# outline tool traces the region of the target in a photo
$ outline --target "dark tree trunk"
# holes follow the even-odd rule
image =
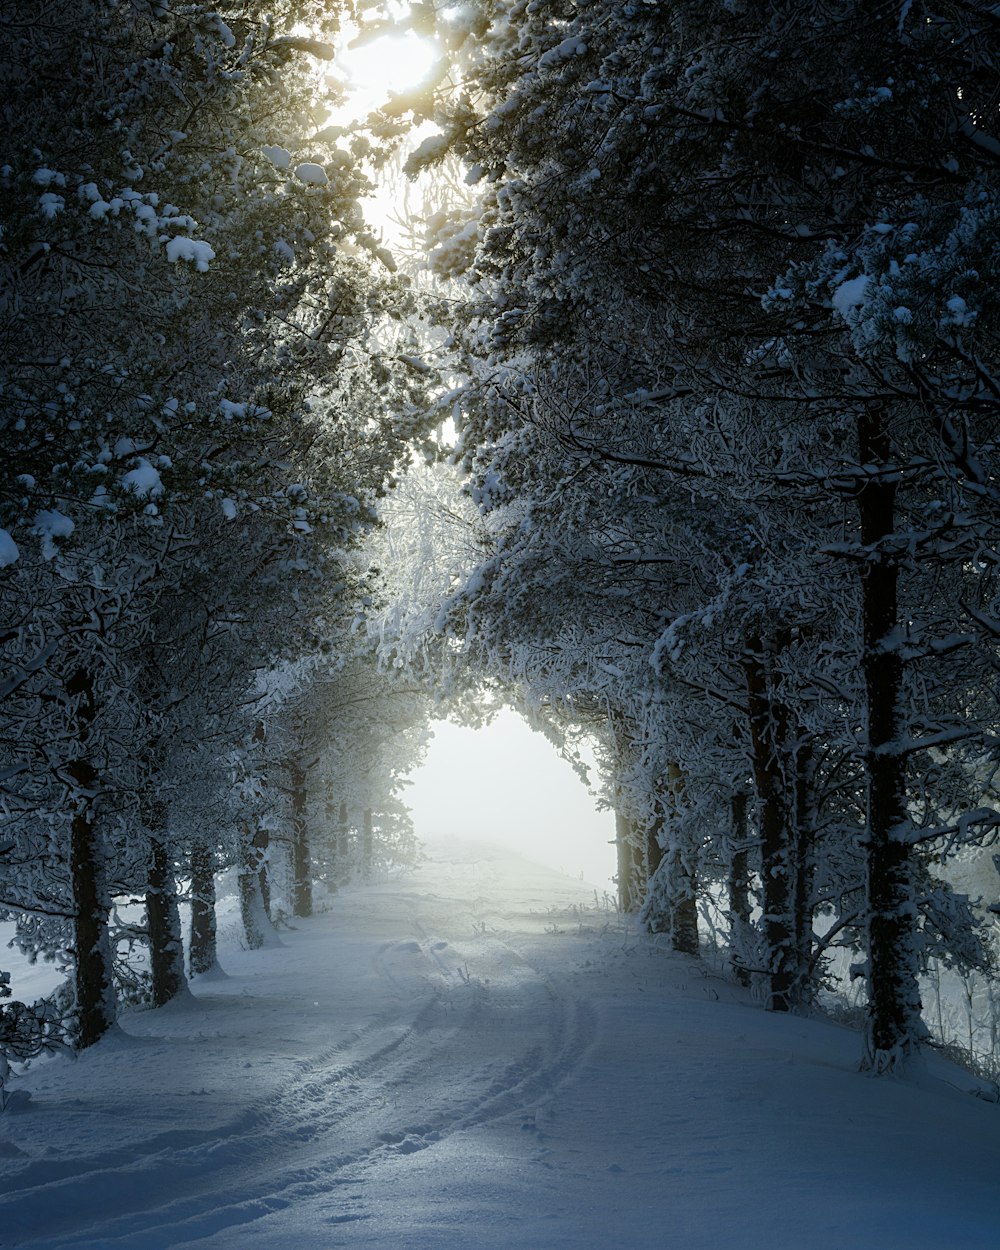
[[[679,797],[683,788],[683,777],[677,765],[668,765],[665,791],[657,800],[657,816],[652,826],[656,836],[651,838],[650,829],[646,830],[647,865],[651,869],[646,886],[642,917],[649,931],[668,935],[671,950],[696,956],[699,952],[696,876],[691,861],[692,847],[684,842],[679,823]],[[655,864],[647,851],[652,842],[657,852]]]
[[[664,826],[664,819],[662,807],[659,803],[657,813],[654,820],[650,822],[645,831],[645,845],[646,877],[647,881],[651,881],[657,873],[664,856],[664,850],[661,842]]]
[[[214,856],[209,847],[202,843],[195,843],[191,853],[191,925],[189,955],[190,975],[204,974],[217,966],[216,892],[215,887]]]
[[[785,776],[787,728],[787,712],[776,692],[777,679],[772,663],[788,641],[787,631],[780,631],[770,646],[758,635],[746,636],[743,662],[748,695],[753,771],[757,795],[761,856],[763,930],[767,963],[767,1010],[787,1011],[791,1008],[795,978],[795,961],[791,914],[792,886],[789,858],[793,817]]]
[[[905,838],[909,828],[906,800],[906,756],[901,748],[903,667],[898,647],[891,645],[898,626],[898,562],[884,550],[885,542],[896,530],[897,475],[892,471],[890,442],[880,406],[870,405],[858,421],[859,456],[864,472],[864,485],[857,495],[861,540],[868,553],[861,569],[863,628],[863,667],[868,711],[866,864],[868,969],[867,980],[869,1002],[863,1067],[876,1073],[897,1070],[916,1049],[922,1034],[915,950],[915,914],[909,846]]]
[[[262,826],[258,826],[253,837],[252,844],[257,871],[258,884],[262,905],[268,921],[272,921],[271,906],[271,887],[270,842],[269,831]]]
[[[732,936],[730,949],[733,971],[739,983],[744,986],[750,986],[750,973],[740,959],[750,926],[751,909],[748,840],[748,797],[746,793],[738,792],[732,796],[731,807],[733,848],[730,857],[727,884],[727,890]]]
[[[794,1000],[801,1008],[813,1000],[812,968],[813,942],[813,888],[815,865],[813,846],[815,824],[812,807],[812,747],[802,742],[794,752],[795,811],[793,859],[793,896],[792,905],[796,984],[793,993]]]
[[[83,1049],[99,1041],[115,1024],[116,1008],[109,926],[111,900],[107,880],[106,853],[97,827],[96,798],[98,775],[90,760],[85,757],[71,762],[66,769],[75,791],[71,798],[70,867],[74,914],[74,940],[77,1031],[75,1041],[76,1049]],[[66,694],[77,699],[78,739],[81,746],[86,751],[96,712],[96,695],[92,672],[81,667],[66,684]]]
[[[183,961],[183,944],[175,881],[167,851],[162,843],[154,839],[152,843],[146,895],[147,924],[150,951],[153,1004],[161,1007],[186,989]]]
[[[698,955],[700,947],[699,942],[696,888],[697,884],[694,872],[686,861],[681,846],[671,846],[666,854],[669,887],[670,945],[673,950],[683,954]]]
[[[290,766],[290,776],[293,840],[293,866],[292,911],[295,916],[307,917],[313,914],[313,896],[312,865],[306,816],[307,798],[307,770],[295,761]]]
[[[77,1049],[83,1049],[99,1041],[115,1023],[116,1009],[109,928],[111,899],[107,885],[105,855],[95,821],[93,793],[98,774],[86,760],[79,760],[68,768],[77,788],[71,825],[70,860],[74,909],[74,935],[77,1032],[75,1043]]]

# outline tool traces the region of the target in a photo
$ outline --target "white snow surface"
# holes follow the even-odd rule
[[[127,1013],[118,1032],[78,1057],[38,1063],[14,1085],[20,1093],[0,1120],[0,1240],[6,1248],[301,1250],[349,1247],[379,1250],[715,1250],[728,1245],[747,1250],[996,1250],[1000,1228],[1000,1107],[969,1095],[975,1079],[943,1062],[912,1081],[872,1080],[857,1074],[858,1036],[825,1021],[766,1015],[742,991],[595,906],[591,887],[486,844],[441,840],[418,870],[395,881],[343,891],[325,911],[281,933],[281,944],[255,953],[238,949],[233,922],[223,920],[225,974],[198,979],[192,994],[161,1010]]]

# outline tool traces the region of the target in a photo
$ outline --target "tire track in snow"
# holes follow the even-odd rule
[[[373,971],[410,999],[306,1064],[268,1100],[220,1129],[164,1134],[141,1145],[141,1157],[124,1167],[121,1151],[94,1161],[83,1171],[48,1182],[54,1208],[72,1214],[62,1240],[44,1239],[49,1248],[108,1250],[115,1246],[160,1250],[195,1243],[307,1200],[338,1199],[331,1223],[365,1219],[364,1194],[347,1196],[345,1187],[364,1188],[367,1177],[386,1159],[427,1149],[447,1136],[540,1107],[580,1064],[596,1032],[592,1008],[569,995],[505,940],[483,935],[456,948],[443,939],[430,938],[416,914],[412,922],[424,941],[385,942],[373,955]],[[32,1245],[30,1230],[16,1226],[16,1191],[0,1207],[0,1225],[15,1244]],[[463,953],[476,965],[517,975],[504,985],[470,970]],[[521,1018],[542,1023],[542,1035],[521,1040]],[[358,1057],[357,1047],[379,1043]]]

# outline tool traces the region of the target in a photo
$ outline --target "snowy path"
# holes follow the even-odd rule
[[[350,1246],[384,1250],[597,1248],[704,1250],[728,1245],[819,1250],[997,1250],[1000,1236],[1000,1109],[931,1079],[923,1087],[867,1081],[855,1074],[857,1038],[828,1024],[768,1017],[688,960],[667,954],[594,909],[588,887],[497,851],[451,844],[407,881],[352,892],[264,952],[225,951],[228,978],[199,984],[196,999],[126,1018],[125,1031],[80,1058],[38,1066],[24,1081],[33,1098],[0,1120],[0,1247],[273,1250]],[[960,1086],[972,1079],[944,1070]]]

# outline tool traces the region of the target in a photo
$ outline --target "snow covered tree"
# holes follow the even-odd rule
[[[846,900],[852,866],[863,865],[869,1009],[865,1066],[892,1071],[922,1038],[916,978],[920,943],[934,934],[913,848],[991,834],[997,815],[970,786],[935,804],[918,780],[921,766],[987,755],[996,715],[965,658],[993,667],[994,619],[995,302],[996,19],[986,5],[851,6],[811,12],[754,3],[720,6],[695,1],[677,4],[478,5],[483,27],[464,92],[441,100],[438,143],[426,143],[414,167],[450,150],[464,154],[484,187],[470,302],[459,330],[474,372],[466,403],[465,447],[478,503],[499,522],[496,555],[467,580],[468,634],[484,654],[532,653],[537,690],[552,685],[567,621],[587,623],[575,687],[588,664],[606,663],[611,638],[653,659],[668,692],[679,683],[671,641],[729,608],[744,615],[743,631],[702,631],[703,645],[731,647],[722,664],[744,687],[715,684],[719,665],[706,650],[695,687],[716,694],[720,716],[703,743],[730,745],[732,800],[753,780],[763,912],[762,951],[770,1005],[788,1008],[816,960],[813,908]],[[594,579],[623,552],[652,573],[645,588]],[[838,873],[817,875],[817,832],[837,827]],[[816,753],[831,738],[843,780],[832,797],[830,763]],[[634,697],[658,693],[648,674],[625,682]],[[593,627],[618,598],[614,629]],[[695,758],[688,787],[706,773]]]
[[[259,608],[276,612],[262,632],[276,652],[281,613],[309,616],[309,596],[323,580],[323,550],[352,543],[374,518],[373,505],[419,433],[418,381],[404,364],[367,347],[372,327],[415,309],[402,284],[380,272],[387,258],[363,222],[359,201],[368,187],[355,159],[323,131],[328,102],[315,59],[327,57],[340,11],[316,4],[141,6],[91,0],[62,15],[31,4],[5,14],[2,199],[3,365],[0,431],[6,455],[0,494],[0,588],[11,677],[2,688],[6,791],[25,828],[22,870],[10,894],[29,909],[54,893],[76,929],[78,1045],[95,1042],[112,1022],[109,858],[129,864],[118,885],[137,888],[139,862],[153,869],[152,906],[168,892],[160,835],[129,841],[124,862],[117,841],[129,823],[117,797],[130,788],[156,828],[156,784],[137,762],[169,752],[192,696],[171,689],[165,650],[176,637],[177,615],[164,638],[161,612],[193,610],[209,637],[235,617],[247,633]],[[211,562],[232,564],[242,578],[238,604],[177,590],[204,581]],[[68,868],[53,881],[52,854]],[[51,87],[38,99],[39,74]]]

